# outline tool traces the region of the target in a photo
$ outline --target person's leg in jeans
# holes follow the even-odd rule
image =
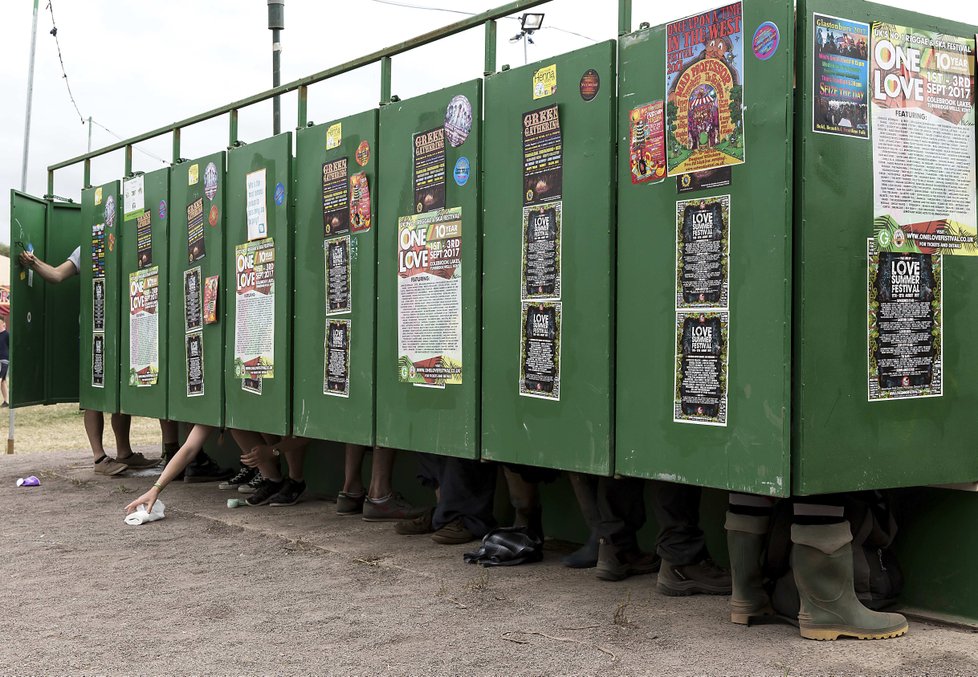
[[[576,497],[583,516],[589,530],[588,541],[577,550],[561,558],[561,563],[570,568],[592,568],[596,565],[598,560],[600,515],[598,511],[597,500],[598,477],[581,473],[569,473],[568,477]]]
[[[845,517],[842,497],[829,495],[797,499],[793,505],[792,542],[791,564],[800,599],[799,628],[802,637],[819,640],[834,640],[841,636],[863,639],[887,639],[905,634],[909,628],[906,619],[901,614],[876,612],[865,607],[856,596],[854,583],[851,527]]]
[[[597,507],[600,519],[599,526],[600,539],[596,575],[600,580],[619,581],[631,576],[653,573],[659,569],[659,559],[654,555],[641,552],[637,543],[637,531],[644,525],[646,518],[644,498],[644,480],[636,478],[623,478],[599,477],[597,489]]]
[[[433,541],[444,544],[462,543],[481,538],[496,525],[492,510],[498,469],[496,465],[472,460],[447,457],[443,462],[439,480],[440,496],[432,517]]]
[[[653,510],[659,526],[659,534],[657,540],[657,553],[662,559],[662,566],[659,572],[657,588],[662,594],[677,596],[696,594],[731,594],[730,574],[714,564],[707,551],[703,532],[699,525],[700,519],[700,503],[702,492],[701,487],[668,482],[652,481]]]
[[[417,477],[422,486],[432,489],[435,495],[437,505],[441,499],[441,491],[440,484],[446,461],[446,457],[423,453],[419,453],[415,455],[418,470]],[[434,529],[432,522],[435,510],[434,506],[423,511],[415,518],[402,520],[396,523],[394,528],[396,533],[403,535],[417,535],[433,533]]]

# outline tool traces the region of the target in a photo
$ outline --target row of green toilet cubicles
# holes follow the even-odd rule
[[[80,205],[46,202],[15,192],[12,209],[21,239],[54,264],[81,242],[81,278],[56,289],[14,272],[16,405],[72,400],[75,376],[82,408],[591,473],[646,477],[774,496],[978,481],[978,461],[970,431],[978,387],[978,365],[966,352],[978,327],[978,299],[968,257],[944,257],[943,396],[872,403],[866,397],[866,236],[872,233],[872,142],[813,131],[814,14],[935,29],[974,38],[975,28],[865,2],[799,1],[796,30],[793,3],[750,0],[723,20],[740,29],[717,53],[733,72],[732,105],[720,112],[727,166],[710,181],[663,167],[649,129],[666,124],[666,149],[694,117],[676,117],[676,102],[690,84],[672,79],[671,34],[664,25],[323,124],[315,125],[83,191]],[[681,239],[692,212],[721,217],[724,279],[716,295],[687,293],[715,278]],[[718,350],[696,370],[693,345],[704,330]],[[717,154],[709,128],[698,141]]]

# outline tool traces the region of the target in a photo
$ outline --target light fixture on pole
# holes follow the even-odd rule
[[[268,0],[268,27],[272,32],[272,43],[273,87],[280,86],[281,40],[280,35],[284,27],[284,10],[285,0]],[[280,98],[277,94],[273,99],[273,132],[276,136],[281,131],[280,118]]]
[[[523,40],[524,52],[524,64],[528,63],[527,44],[535,44],[532,38],[532,34],[541,28],[544,17],[544,13],[525,13],[520,17],[521,27],[521,31],[509,40],[513,43]]]

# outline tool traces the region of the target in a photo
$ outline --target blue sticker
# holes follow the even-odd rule
[[[167,214],[167,205],[165,200],[160,200],[159,207],[158,211],[160,219],[165,219]]]
[[[767,20],[757,28],[753,36],[752,45],[753,52],[756,58],[763,61],[770,59],[777,51],[780,41],[780,35],[779,30],[776,24]]]
[[[285,187],[281,182],[277,182],[274,194],[274,200],[276,205],[280,206],[284,203],[285,199]]]
[[[454,180],[458,186],[464,186],[470,178],[470,163],[466,156],[460,156],[456,162],[454,168]]]

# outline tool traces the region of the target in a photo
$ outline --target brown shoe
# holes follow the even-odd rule
[[[433,509],[432,507],[413,519],[398,521],[394,527],[395,532],[402,535],[419,535],[431,533],[434,531],[432,523]]]
[[[607,542],[605,539],[601,539],[598,551],[598,558],[596,568],[596,575],[599,579],[607,581],[621,581],[630,576],[654,573],[660,570],[661,560],[655,553],[644,553],[636,548],[632,549],[624,549]]]
[[[161,463],[162,458],[148,459],[141,453],[136,452],[124,457],[117,456],[115,461],[124,465],[131,469],[139,469],[155,467]]]
[[[94,464],[94,472],[99,475],[114,476],[124,472],[130,468],[127,465],[120,463],[113,459],[107,456],[103,456],[102,459]]]
[[[731,580],[730,573],[718,566],[710,558],[706,558],[700,562],[678,566],[664,561],[658,576],[657,585],[658,592],[670,596],[682,596],[698,594],[731,595]]]
[[[463,544],[477,539],[465,526],[461,518],[457,518],[439,529],[431,535],[431,539],[437,543],[450,545],[455,544]]]

